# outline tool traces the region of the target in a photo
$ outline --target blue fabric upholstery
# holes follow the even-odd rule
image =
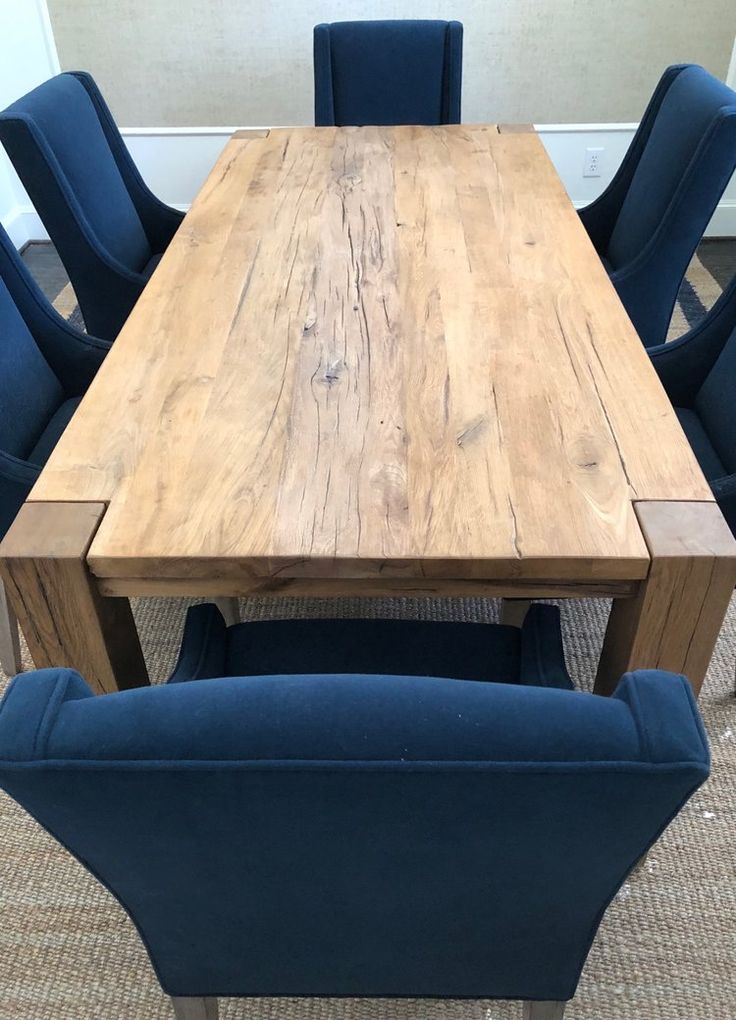
[[[697,326],[676,341],[650,349],[650,357],[666,390],[696,456],[732,531],[736,534],[736,276],[714,307]]]
[[[32,449],[47,422],[62,403],[64,391],[39,350],[29,330],[16,307],[5,284],[0,280],[0,385],[3,391],[0,403],[0,447],[15,456],[20,456]]]
[[[41,467],[45,464],[80,403],[82,397],[73,397],[65,400],[51,417],[33,448],[27,457],[30,462]]]
[[[664,342],[680,284],[700,238],[736,166],[736,93],[695,64],[669,67],[659,83],[620,169],[602,196],[579,213],[642,340],[647,348]]]
[[[88,331],[106,339],[114,339],[146,283],[150,261],[164,251],[183,215],[159,202],[144,185],[91,75],[79,72],[61,74],[38,87],[0,113],[0,138],[59,252],[76,292]]]
[[[74,330],[51,307],[27,271],[5,231],[0,226],[0,538],[4,535],[29,492],[54,445],[109,349],[110,344]]]
[[[424,20],[345,21],[314,27],[315,122],[317,126],[431,124],[460,123],[461,110],[462,42],[462,23]]]
[[[611,699],[565,690],[416,676],[332,675],[237,677],[150,687],[95,698],[76,672],[59,669],[26,674],[12,683],[0,709],[0,784],[115,895],[136,923],[165,992],[176,996],[261,995],[488,997],[565,1000],[571,997],[602,915],[623,879],[709,772],[708,748],[687,680],[655,671],[626,675]]]
[[[189,608],[179,660],[169,683],[214,677],[308,673],[321,674],[348,673],[444,676],[457,679],[520,683],[571,689],[572,685],[565,665],[558,608],[534,603],[521,629],[512,626],[375,619],[322,619],[252,622],[226,627],[218,608],[210,603]]]

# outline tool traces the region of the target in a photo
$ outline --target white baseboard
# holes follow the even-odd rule
[[[137,165],[152,190],[166,203],[183,210],[187,209],[235,127],[158,128],[126,128],[122,133]],[[636,129],[636,124],[538,124],[536,128],[575,206],[579,208],[589,203],[606,187],[623,157]],[[2,222],[17,245],[21,245],[30,240],[42,240],[48,237],[33,207],[29,204],[15,207]],[[736,178],[729,186],[706,232],[706,236],[736,237]],[[589,146],[603,149],[600,178],[584,178],[582,174],[585,151]]]
[[[722,201],[717,208],[715,213],[705,233],[705,237],[736,237],[736,199],[728,199]]]
[[[3,219],[3,226],[18,250],[30,241],[48,240],[48,235],[38,215],[33,207],[29,205],[15,205]]]

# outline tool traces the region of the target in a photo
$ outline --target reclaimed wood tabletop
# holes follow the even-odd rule
[[[114,649],[136,641],[122,598],[132,595],[298,594],[616,596],[598,684],[602,689],[633,664],[686,669],[696,687],[702,679],[736,574],[733,542],[648,357],[537,135],[525,125],[434,127],[300,128],[238,133],[229,141],[0,549],[11,600],[28,603],[24,627],[37,663],[80,663],[109,690],[140,669],[140,658],[117,667]],[[63,629],[63,590],[69,584],[87,604],[96,643]],[[42,572],[54,576],[53,611],[38,606]],[[72,572],[68,555],[70,516],[77,515]]]

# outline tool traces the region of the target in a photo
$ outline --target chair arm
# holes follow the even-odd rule
[[[84,333],[68,324],[56,311],[44,295],[20,258],[12,242],[0,226],[0,277],[7,288],[13,301],[42,353],[59,380],[67,396],[83,395],[110,348],[111,343]]]
[[[85,88],[95,108],[102,128],[119,169],[142,223],[152,251],[156,254],[164,252],[184,217],[184,213],[165,204],[147,187],[125,143],[106,103],[90,73],[77,71],[71,72]]]
[[[187,613],[179,656],[174,669],[167,682],[178,683],[193,680],[220,677],[226,673],[226,624],[217,606],[210,602],[190,607]]]
[[[708,740],[692,689],[686,677],[660,670],[652,669],[627,673],[620,679],[612,697],[627,704],[634,719],[638,732],[642,759],[655,764],[669,762],[689,763],[701,768],[703,781],[708,776],[710,765]]]
[[[590,204],[579,211],[580,217],[596,249],[601,256],[605,254],[622,205],[628,191],[655,122],[658,112],[666,93],[680,72],[689,65],[673,65],[665,70],[652,96],[633,139],[616,173],[608,186],[599,197]]]
[[[329,24],[322,23],[315,26],[313,32],[314,99],[315,105],[315,126],[331,126],[335,124],[334,101],[332,82],[330,31]]]
[[[449,124],[461,124],[461,118],[463,24],[458,21],[449,21],[446,30],[444,79],[445,83],[442,114],[444,121]]]
[[[611,279],[645,347],[650,348],[663,342],[677,297],[677,292],[689,262],[696,249],[699,236],[691,238],[681,227],[681,210],[686,209],[704,226],[708,223],[736,167],[736,106],[724,106],[712,120],[656,229],[637,256],[630,262],[611,273]],[[725,154],[718,178],[708,179],[701,169],[704,158],[713,149]]]
[[[719,356],[726,342],[736,329],[736,276],[731,282],[711,310],[700,323],[677,340],[649,348],[649,354],[655,369],[673,405],[687,407],[692,405],[696,396]]]
[[[31,761],[44,755],[45,746],[59,710],[66,701],[94,698],[93,693],[81,676],[70,668],[40,669],[34,673],[20,675],[11,683],[0,706],[0,741],[4,761],[22,762]],[[27,676],[31,681],[27,686],[24,682]]]
[[[736,535],[736,474],[731,474],[718,479],[712,480],[710,484],[714,495],[724,517],[732,532]]]
[[[573,685],[566,667],[560,624],[560,613],[557,607],[534,602],[527,613],[521,628],[520,683],[535,686],[573,690]]]
[[[14,519],[40,474],[40,468],[0,450],[0,538],[4,536]]]
[[[148,280],[141,274],[131,270],[107,251],[101,244],[74,192],[68,184],[66,176],[55,155],[31,118],[26,114],[15,112],[11,114],[0,113],[0,137],[12,161],[15,150],[24,144],[23,134],[30,137],[48,177],[44,183],[58,191],[58,198],[54,203],[55,208],[61,210],[68,208],[71,217],[65,218],[64,229],[68,234],[81,236],[103,268],[110,269],[119,279],[117,286],[127,283],[141,291]],[[29,177],[26,188],[33,202],[32,178]]]

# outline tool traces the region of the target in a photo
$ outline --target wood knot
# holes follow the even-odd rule
[[[346,192],[350,192],[362,182],[362,178],[357,173],[347,173],[342,175],[338,179],[338,183],[342,190]]]
[[[487,429],[488,421],[485,415],[480,415],[466,426],[456,437],[456,442],[459,447],[465,447],[475,441],[479,440]]]
[[[309,295],[302,331],[303,335],[310,335],[313,331],[317,321],[317,308],[315,295],[313,293]]]
[[[340,359],[329,364],[324,370],[319,380],[324,385],[330,388],[340,381],[342,371],[344,364]]]

